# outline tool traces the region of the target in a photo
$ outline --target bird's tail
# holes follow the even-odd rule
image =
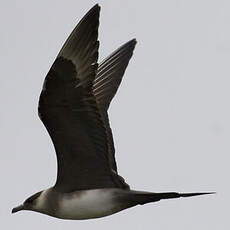
[[[140,192],[136,192],[138,193],[133,193],[133,200],[134,200],[139,204],[145,204],[151,202],[155,202],[159,201],[163,199],[171,199],[185,197],[199,196],[202,195],[214,194],[216,192],[208,192],[200,193],[202,192],[196,193],[180,193],[174,192],[158,193],[154,193]]]

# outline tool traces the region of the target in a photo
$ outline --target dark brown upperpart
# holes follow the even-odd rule
[[[58,166],[57,180],[54,188],[58,191],[65,192],[72,192],[78,190],[104,188],[130,188],[117,173],[112,135],[107,115],[107,107],[103,108],[97,99],[93,90],[93,83],[97,73],[97,69],[98,47],[99,43],[97,40],[98,35],[99,15],[100,7],[97,5],[91,9],[75,28],[64,45],[46,77],[40,98],[39,105],[39,115],[45,126],[54,144],[57,156]],[[134,40],[125,46],[129,51],[124,53],[122,48],[120,54],[120,62],[126,60],[126,65],[122,65],[122,76],[127,65],[134,47]],[[116,86],[118,89],[121,79],[117,72],[120,81]],[[110,67],[113,63],[108,61]],[[121,58],[123,54],[127,56]]]

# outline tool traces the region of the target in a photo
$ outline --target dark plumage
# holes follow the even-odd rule
[[[115,51],[98,66],[98,31],[100,7],[96,4],[83,18],[73,31],[62,48],[47,75],[45,79],[39,102],[39,115],[51,138],[56,151],[58,166],[57,177],[55,185],[30,197],[21,205],[13,209],[12,213],[21,210],[32,210],[60,218],[67,219],[82,219],[102,217],[139,204],[158,201],[164,199],[192,196],[203,195],[208,193],[153,193],[130,190],[129,186],[118,173],[115,158],[115,152],[112,133],[109,122],[108,111],[110,103],[117,91],[136,44],[135,38],[128,42]]]
[[[75,28],[59,53],[55,61],[46,77],[39,102],[39,113],[40,117],[48,131],[54,144],[57,155],[58,165],[58,173],[55,188],[60,191],[71,192],[71,191],[94,188],[104,188],[109,187],[128,188],[128,186],[118,174],[114,154],[114,148],[111,129],[109,123],[107,111],[109,105],[120,83],[136,43],[135,40],[130,41],[115,52],[98,66],[97,62],[99,42],[98,41],[99,8],[97,5],[91,9]]]

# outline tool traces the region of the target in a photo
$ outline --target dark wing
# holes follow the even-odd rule
[[[93,91],[100,109],[104,122],[106,129],[108,139],[109,157],[110,164],[113,170],[117,173],[117,168],[115,158],[115,152],[113,140],[112,131],[110,127],[108,115],[107,110],[111,101],[116,93],[120,84],[125,71],[131,57],[137,41],[133,39],[122,46],[115,51],[108,57],[99,65],[96,77],[93,84]]]
[[[98,35],[99,15],[100,7],[97,5],[90,10],[73,31],[64,45],[46,77],[39,101],[39,114],[54,144],[57,156],[58,167],[57,178],[54,188],[63,192],[70,192],[83,189],[91,189],[111,187],[123,187],[122,183],[119,177],[112,172],[108,158],[108,152],[107,135],[101,114],[92,91],[92,83],[95,78],[97,69],[98,47]]]
[[[101,110],[106,111],[107,111],[108,108],[110,103],[117,91],[123,77],[125,71],[130,59],[132,56],[136,43],[136,39],[133,39],[126,43],[116,50],[109,56],[99,64],[96,77],[93,83],[93,91]]]

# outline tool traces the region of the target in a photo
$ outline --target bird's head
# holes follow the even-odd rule
[[[31,196],[24,201],[23,204],[20,205],[12,209],[12,213],[13,213],[23,210],[31,210],[36,211],[38,204],[38,199],[40,196],[42,192],[43,191],[39,192]]]

